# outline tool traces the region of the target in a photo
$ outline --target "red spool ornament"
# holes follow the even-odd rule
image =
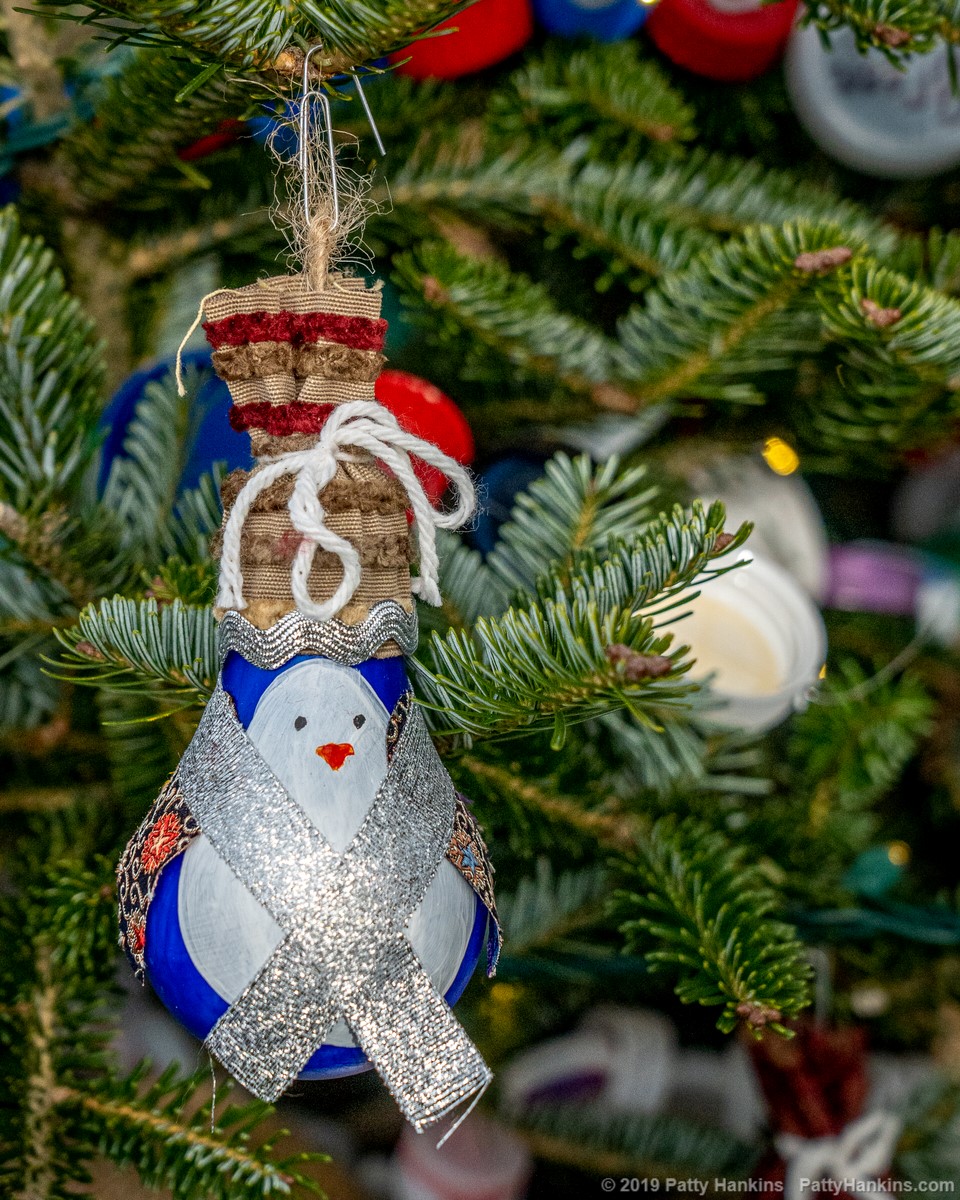
[[[381,372],[375,383],[376,399],[396,417],[403,429],[436,445],[439,449],[466,467],[472,463],[475,451],[474,439],[469,425],[456,404],[436,386],[417,376],[400,370],[386,369]],[[413,464],[415,473],[432,503],[437,504],[444,494],[448,482],[441,472],[414,457]]]
[[[779,3],[759,5],[752,0],[724,0],[712,4],[704,0],[663,0],[651,10],[646,26],[656,46],[675,63],[704,77],[723,82],[744,82],[761,75],[780,58],[793,25],[799,0],[783,0]]]
[[[420,40],[391,56],[390,61],[403,64],[397,70],[416,79],[435,78],[452,79],[481,70],[501,61],[520,49],[532,36],[534,24],[530,0],[480,0],[463,12],[439,24],[435,30],[453,29],[453,32]]]

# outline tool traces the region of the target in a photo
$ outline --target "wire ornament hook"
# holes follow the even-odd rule
[[[310,189],[310,126],[313,100],[319,104],[323,117],[325,138],[330,167],[330,184],[333,216],[329,227],[331,231],[337,228],[340,218],[339,187],[330,100],[322,89],[310,87],[309,68],[311,56],[323,47],[319,43],[309,49],[304,56],[299,114],[299,163],[302,181],[302,195],[305,219],[308,228],[311,222]],[[362,87],[358,73],[350,72],[381,157],[386,155],[386,150],[369,104]]]

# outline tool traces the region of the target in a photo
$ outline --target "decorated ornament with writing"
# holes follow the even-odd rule
[[[860,52],[852,29],[833,30],[826,46],[815,26],[797,27],[791,36],[786,59],[786,82],[796,114],[813,139],[834,158],[855,169],[878,177],[905,178],[930,176],[960,165],[960,100],[953,85],[949,48],[941,43],[929,52],[912,55],[902,62],[892,62],[878,48]]]
[[[306,232],[306,271],[212,294],[201,305],[216,370],[231,390],[231,425],[249,433],[255,466],[223,480],[224,523],[213,550],[220,556],[220,674],[197,730],[177,769],[129,844],[119,867],[121,940],[139,974],[146,976],[169,1009],[250,1092],[274,1100],[297,1077],[325,1077],[375,1067],[413,1127],[421,1130],[480,1094],[491,1072],[451,1011],[487,943],[491,973],[500,947],[491,872],[482,836],[437,755],[407,680],[403,657],[418,640],[414,597],[438,605],[436,529],[462,525],[474,504],[471,479],[456,461],[403,428],[374,398],[385,336],[379,289],[329,267],[338,208],[315,204]],[[413,457],[442,474],[455,493],[451,511],[436,510],[414,471]]]

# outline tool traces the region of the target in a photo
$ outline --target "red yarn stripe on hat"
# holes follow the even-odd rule
[[[267,341],[290,342],[297,345],[320,340],[332,341],[362,350],[382,350],[388,324],[386,320],[317,312],[298,314],[288,312],[270,313],[261,311],[252,313],[238,313],[214,322],[207,322],[203,326],[210,344],[215,348]]]
[[[239,406],[235,405],[230,409],[229,416],[231,427],[238,432],[253,429],[261,430],[271,436],[279,437],[300,433],[317,433],[321,431],[327,418],[335,408],[335,404],[297,402],[281,405],[275,405],[268,402],[254,402]]]

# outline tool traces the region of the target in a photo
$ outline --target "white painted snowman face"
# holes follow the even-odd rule
[[[270,684],[260,699],[248,729],[251,741],[291,796],[299,804],[337,852],[343,852],[359,828],[387,772],[386,741],[388,714],[370,685],[355,670],[318,657],[291,667]]]

